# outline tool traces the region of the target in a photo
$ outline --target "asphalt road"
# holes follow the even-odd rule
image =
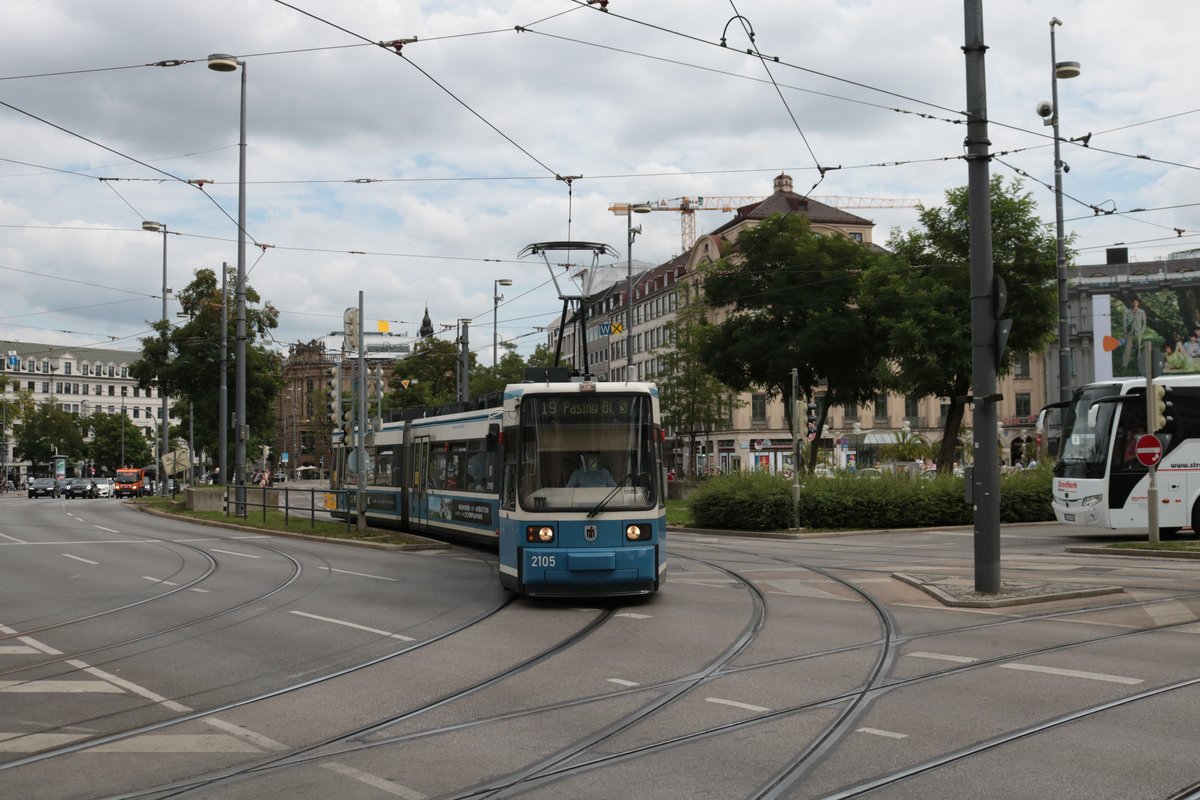
[[[494,553],[454,547],[421,552],[390,552],[202,526],[143,514],[118,500],[37,500],[0,495],[0,796],[7,798],[421,798],[425,797],[644,798],[1171,798],[1200,781],[1193,745],[1200,702],[1200,562],[1066,553],[1065,547],[1117,538],[1050,525],[1004,527],[1003,578],[1124,588],[1119,594],[990,609],[951,608],[893,575],[972,576],[972,532],[953,529],[784,541],[673,532],[664,591],[648,600],[592,603],[516,600],[499,588]]]

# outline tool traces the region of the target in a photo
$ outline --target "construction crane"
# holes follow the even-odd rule
[[[765,198],[761,196],[699,196],[695,197],[682,197],[665,200],[650,201],[646,204],[654,211],[673,211],[681,213],[681,243],[683,252],[689,251],[695,242],[695,211],[719,211],[729,213],[741,207],[762,202]],[[917,199],[840,196],[810,196],[813,200],[841,209],[857,208],[914,208],[921,202]],[[609,210],[619,216],[628,216],[630,203],[616,203],[609,206]]]

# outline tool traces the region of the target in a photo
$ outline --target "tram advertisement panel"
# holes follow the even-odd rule
[[[429,500],[429,516],[434,519],[442,519],[456,522],[489,526],[493,526],[492,506],[486,502],[459,499],[455,498],[431,496]]]

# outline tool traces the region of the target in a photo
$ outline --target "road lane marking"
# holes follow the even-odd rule
[[[93,748],[88,752],[151,753],[261,753],[262,751],[251,743],[227,734],[149,734],[104,744]]]
[[[132,693],[152,701],[170,710],[181,712],[189,712],[193,710],[185,705],[172,701],[145,688],[82,662],[78,660],[68,660],[66,663],[88,673],[105,680]]]
[[[211,552],[216,552],[231,555],[254,559],[260,558],[260,556],[232,551],[228,551],[214,548],[210,548]]]
[[[864,733],[888,738],[899,739],[907,738],[908,735],[874,728],[865,727],[857,729],[857,732]]]
[[[28,681],[0,681],[0,693],[124,693],[120,687],[103,680],[92,681],[80,680],[32,680]]]
[[[616,617],[620,617],[638,620],[652,618],[652,615],[641,614],[632,612],[622,612],[615,615]]]
[[[0,732],[0,752],[9,753],[34,753],[66,745],[84,738],[88,738],[88,734],[42,733],[16,733]]]
[[[724,705],[755,712],[769,712],[771,709],[764,707],[719,698],[709,697],[704,698],[707,702]]]
[[[1130,685],[1140,684],[1144,680],[1121,676],[1040,666],[1016,663],[998,665],[1002,668],[1047,674],[1066,677],[1072,677]]]
[[[264,750],[281,751],[287,750],[288,746],[265,736],[233,723],[227,722],[216,717],[211,716],[203,718],[204,722],[223,731],[251,742]]]
[[[0,533],[0,537],[7,539],[12,542],[20,544],[28,544],[28,542],[2,533]]]
[[[348,627],[404,641],[416,641],[410,637],[377,629],[342,620],[325,617],[300,611],[293,611],[288,612],[292,614]]]
[[[329,567],[322,567],[327,570],[327,571],[355,576],[382,580],[394,582],[398,582],[398,579],[389,577],[369,574],[337,569]]]
[[[614,678],[610,678],[606,681],[622,686],[627,687],[636,687],[640,685],[638,683],[626,680]]]
[[[99,565],[99,562],[94,561],[66,553],[61,554],[65,557],[79,561],[85,563],[93,565]]]
[[[178,586],[178,584],[165,580],[149,576],[141,576],[146,580],[153,582],[160,583],[167,586]]]
[[[35,648],[27,646],[11,645],[0,645],[0,655],[14,655],[35,654],[39,651]]]
[[[964,664],[976,662],[978,659],[971,657],[924,652],[915,652],[904,654],[909,657],[938,660]]]
[[[120,533],[120,531],[98,525],[92,526],[103,531],[118,534]]]
[[[376,788],[393,796],[403,798],[403,800],[424,800],[427,796],[417,791],[343,764],[336,762],[321,764],[324,768]]]
[[[0,632],[12,636],[17,636],[18,640],[39,652],[49,655],[62,655],[61,651],[44,644],[28,636],[19,636],[17,631],[4,625],[0,625]]]

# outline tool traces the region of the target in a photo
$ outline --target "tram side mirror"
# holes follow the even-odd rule
[[[486,449],[489,453],[498,450],[500,427],[499,423],[491,423],[489,425],[486,437]]]
[[[1097,424],[1099,415],[1100,408],[1098,404],[1092,404],[1089,408],[1087,415],[1087,424],[1089,430],[1094,430]]]

